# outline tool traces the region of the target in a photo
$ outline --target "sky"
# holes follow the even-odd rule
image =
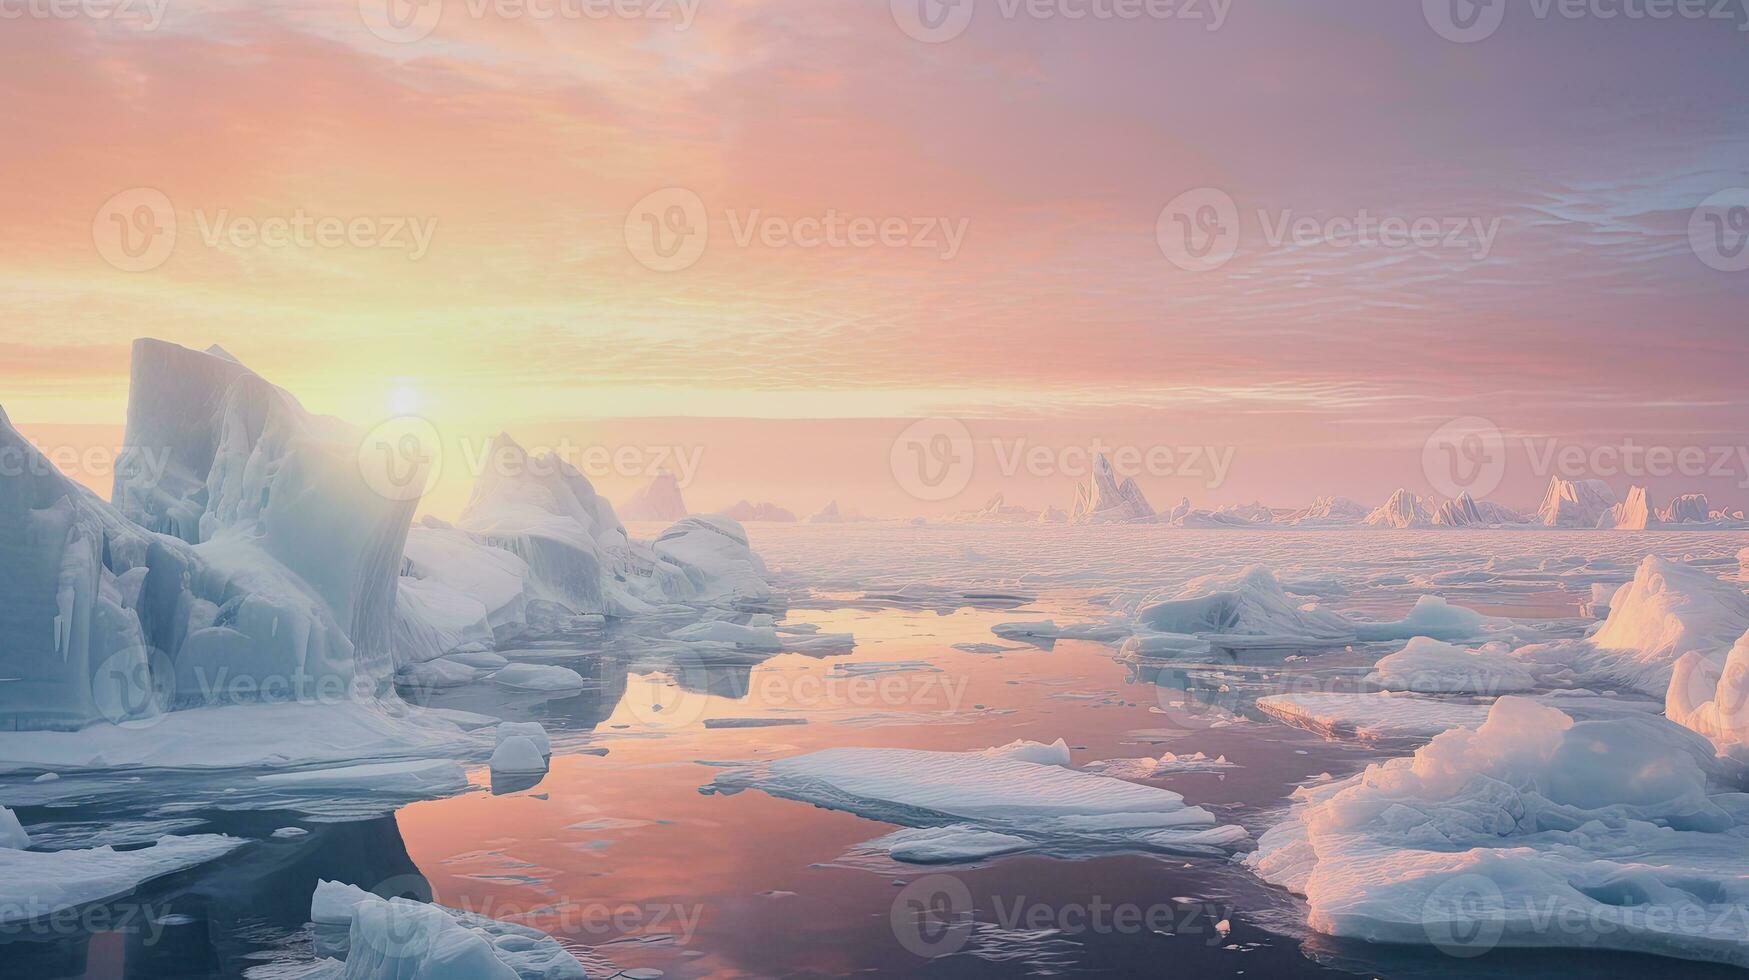
[[[60,448],[119,442],[134,337],[224,348],[316,410],[367,426],[409,412],[429,420],[444,442],[444,467],[426,509],[450,517],[467,497],[470,449],[501,430],[532,446],[619,458],[588,473],[615,500],[681,459],[694,509],[768,499],[805,515],[830,500],[880,516],[953,513],[1000,493],[1017,506],[1068,505],[1089,446],[1133,449],[1134,477],[1155,503],[1296,505],[1333,493],[1377,504],[1396,488],[1450,493],[1434,459],[1453,419],[1489,434],[1506,461],[1488,496],[1533,509],[1551,473],[1713,495],[1715,505],[1749,506],[1749,254],[1741,251],[1749,217],[1749,13],[1739,7],[1447,0],[968,0],[423,0],[300,0],[0,0],[0,407],[33,440]],[[977,463],[946,499],[905,476],[911,434],[944,430],[970,445]],[[100,488],[106,476],[93,464],[74,474]]]

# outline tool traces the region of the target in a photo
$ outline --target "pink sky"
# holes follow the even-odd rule
[[[23,17],[0,26],[0,159],[0,406],[39,440],[109,439],[126,406],[127,345],[137,335],[226,348],[314,408],[368,424],[410,400],[457,441],[507,428],[533,445],[558,439],[703,450],[688,499],[703,508],[751,496],[806,512],[831,499],[886,515],[956,511],[1000,490],[1027,506],[1068,502],[1072,477],[980,468],[962,495],[940,503],[910,498],[888,469],[889,443],[912,417],[959,417],[975,436],[1066,450],[1087,444],[1231,448],[1233,464],[1220,484],[1142,474],[1154,502],[1301,504],[1324,492],[1377,502],[1397,486],[1429,490],[1420,462],[1427,435],[1457,416],[1491,419],[1515,451],[1497,498],[1532,505],[1547,477],[1522,447],[1646,445],[1728,451],[1748,443],[1749,273],[1710,269],[1688,245],[1692,210],[1715,192],[1749,185],[1749,114],[1740,97],[1743,35],[1732,22],[1514,20],[1477,45],[1442,40],[1413,3],[1235,4],[1223,24],[1007,18],[992,1],[955,40],[923,44],[899,30],[889,3],[700,0],[690,20],[470,16],[466,0],[448,0],[434,34],[404,45],[374,37],[353,3],[170,2],[160,23]],[[735,242],[736,226],[755,212],[791,221],[830,213],[962,225],[961,248],[812,248]],[[202,240],[213,223],[304,213],[430,225],[429,249],[260,247]],[[1494,228],[1484,256],[1477,242],[1413,249],[1269,242],[1267,226],[1284,216],[1338,220],[1362,213]],[[1239,254],[1215,271],[1188,272],[1167,261],[1154,235],[1163,205],[1196,187],[1219,187],[1239,206]],[[686,187],[705,203],[711,241],[695,265],[666,273],[641,266],[625,242],[627,214],[653,190]],[[176,211],[175,252],[146,272],[114,269],[94,244],[93,221],[112,196],[139,187],[163,192]],[[1747,505],[1745,463],[1714,474],[1610,478]],[[451,513],[466,489],[453,473],[429,506]],[[620,498],[636,480],[610,473],[601,484]]]

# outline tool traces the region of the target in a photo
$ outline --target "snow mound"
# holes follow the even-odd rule
[[[1573,482],[1552,476],[1537,514],[1537,523],[1551,527],[1595,528],[1617,503],[1616,495],[1606,482],[1594,479]]]
[[[1077,485],[1074,502],[1069,513],[1069,521],[1074,524],[1143,521],[1153,519],[1155,512],[1131,477],[1119,481],[1109,461],[1104,454],[1096,454],[1093,459],[1092,470],[1086,480]]]
[[[1711,746],[1685,730],[1648,715],[1577,723],[1559,710],[1514,696],[1497,701],[1482,724],[1441,734],[1411,757],[1374,764],[1353,778],[1297,791],[1291,817],[1265,834],[1247,862],[1262,878],[1306,896],[1309,925],[1320,932],[1375,942],[1429,944],[1466,956],[1498,946],[1594,947],[1749,965],[1749,936],[1741,927],[1741,907],[1749,898],[1749,834],[1740,818],[1749,814],[1738,795],[1711,796],[1705,779]]]
[[[706,791],[735,792],[754,787],[769,794],[915,828],[952,828],[957,833],[999,834],[1026,842],[1029,847],[1076,853],[1098,850],[1148,849],[1191,854],[1223,854],[1246,838],[1243,828],[1217,825],[1213,815],[1169,791],[1076,771],[1061,765],[1067,749],[1060,744],[1018,743],[985,752],[939,752],[904,749],[832,749],[720,773]]]
[[[621,517],[629,521],[657,521],[670,522],[682,519],[689,513],[683,499],[678,479],[673,473],[663,471],[656,474],[650,483],[634,493],[620,510]]]
[[[1380,659],[1366,680],[1387,690],[1427,693],[1495,695],[1529,690],[1536,685],[1535,677],[1521,664],[1499,649],[1471,650],[1425,637],[1415,637],[1400,651]]]
[[[121,851],[108,847],[39,852],[0,846],[0,926],[52,916],[59,912],[126,896],[143,884],[219,858],[248,843],[241,839],[220,835],[164,836],[148,847]]]
[[[1354,629],[1345,616],[1298,604],[1285,593],[1272,571],[1260,566],[1253,566],[1235,574],[1202,576],[1187,583],[1172,600],[1155,602],[1145,599],[1137,617],[1141,625],[1154,632],[1194,636],[1226,649],[1342,646],[1355,641]]]

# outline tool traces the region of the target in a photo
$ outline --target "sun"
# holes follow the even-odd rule
[[[402,383],[393,388],[389,394],[389,409],[396,415],[407,415],[416,414],[423,404],[423,400],[418,390],[411,383]]]

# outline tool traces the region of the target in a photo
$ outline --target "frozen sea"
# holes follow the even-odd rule
[[[264,791],[253,773],[137,772],[55,778],[0,777],[0,793],[43,847],[133,846],[166,833],[225,833],[250,840],[242,849],[98,908],[0,931],[0,975],[23,977],[297,977],[312,961],[308,898],[320,878],[421,898],[549,931],[575,953],[591,977],[982,977],[1089,975],[1463,977],[1740,976],[1730,968],[1615,953],[1495,950],[1479,957],[1331,939],[1306,932],[1298,899],[1262,883],[1230,857],[1149,852],[1029,853],[929,866],[899,863],[864,845],[899,826],[761,793],[708,791],[727,768],[836,747],[978,750],[1020,739],[1067,742],[1074,764],[1200,753],[1229,765],[1138,774],[1256,835],[1276,823],[1296,786],[1345,775],[1415,748],[1418,738],[1327,739],[1258,711],[1257,698],[1282,692],[1349,691],[1396,642],[1319,651],[1228,653],[1149,667],[1120,661],[1112,643],[1003,639],[991,627],[1016,621],[1099,622],[1126,598],[1258,563],[1273,569],[1294,594],[1378,620],[1401,616],[1424,594],[1520,621],[1550,639],[1580,635],[1593,585],[1620,585],[1648,553],[1685,560],[1733,577],[1749,534],[1662,532],[1259,530],[873,523],[832,525],[748,525],[755,546],[790,592],[789,636],[854,633],[855,646],[713,660],[679,659],[634,627],[543,642],[505,656],[577,669],[589,687],[557,697],[484,685],[404,694],[415,702],[542,723],[555,743],[551,769],[540,781],[495,779],[482,762],[468,766],[468,791],[409,803],[392,789]]]

